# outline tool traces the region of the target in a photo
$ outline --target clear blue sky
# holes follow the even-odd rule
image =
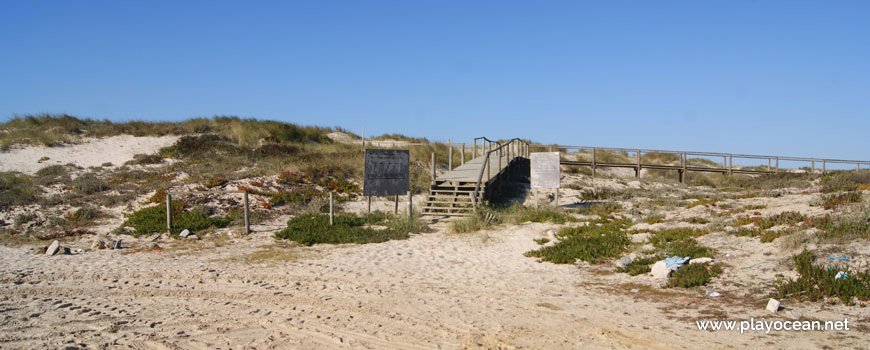
[[[354,1],[199,2],[179,1],[8,1],[0,5],[0,118],[39,113],[59,113],[116,120],[179,120],[197,116],[232,115],[327,126],[341,126],[359,133],[364,125],[368,135],[395,132],[441,140],[466,140],[482,134],[503,138],[519,136],[554,143],[870,159],[870,6],[867,2],[831,1]]]

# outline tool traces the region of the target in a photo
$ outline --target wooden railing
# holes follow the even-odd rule
[[[498,158],[498,171],[502,172],[502,158],[507,154],[508,164],[505,166],[509,166],[511,161],[517,157],[529,157],[530,147],[529,143],[519,138],[515,138],[505,142],[494,141],[484,137],[479,137],[474,139],[473,154],[477,156],[477,146],[478,140],[481,140],[482,146],[481,151],[483,154],[484,160],[481,166],[472,197],[473,206],[477,208],[479,204],[478,199],[480,188],[483,181],[483,176],[486,171],[487,175],[487,181],[492,178],[490,162],[492,154],[496,154]]]
[[[749,174],[759,174],[774,173],[780,171],[780,161],[801,162],[806,162],[814,173],[816,169],[816,163],[821,163],[821,169],[823,173],[827,171],[827,164],[855,164],[857,169],[861,169],[861,165],[867,165],[870,169],[870,161],[804,157],[796,157],[705,152],[642,149],[555,145],[545,145],[537,144],[532,146],[561,152],[564,151],[574,150],[581,152],[591,151],[591,161],[577,160],[578,161],[564,160],[560,163],[564,165],[571,165],[590,166],[594,177],[597,167],[618,167],[635,169],[635,176],[639,178],[641,169],[651,169],[674,170],[679,172],[680,182],[685,182],[685,174],[690,171],[723,173],[728,175],[736,173]],[[634,162],[628,163],[601,162],[597,160],[597,151],[634,153]],[[680,165],[673,165],[649,163],[643,163],[642,154],[673,154],[680,157]],[[723,157],[722,167],[692,165],[688,164],[688,156],[703,157]],[[734,167],[734,159],[768,160],[767,166],[752,166],[746,167],[740,166]]]

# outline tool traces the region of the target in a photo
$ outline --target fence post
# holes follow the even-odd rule
[[[334,205],[333,192],[329,192],[329,224],[331,227],[334,223]]]
[[[473,158],[476,158],[478,156],[477,153],[477,139],[473,140],[473,145],[472,152]]]
[[[448,148],[448,171],[452,171],[453,169],[452,165],[453,163],[453,148],[450,140],[448,138],[448,144],[447,142]]]
[[[594,178],[596,174],[596,158],[597,148],[592,147],[592,177]]]
[[[687,171],[687,154],[685,151],[682,155],[682,170],[681,183],[685,183],[688,172]]]
[[[636,154],[637,167],[636,170],[636,178],[638,178],[640,177],[641,167],[641,151],[637,149]]]
[[[777,157],[779,156],[775,157],[776,162],[775,165],[776,166],[775,171],[778,172],[779,170],[779,157]]]
[[[465,143],[462,143],[461,152],[461,165],[463,165],[465,164],[465,160],[466,156],[465,151],[466,146]]]
[[[167,193],[166,196],[166,216],[167,230],[167,234],[171,235],[172,224],[171,205],[171,194]]]
[[[245,234],[248,235],[250,234],[250,230],[249,209],[249,196],[248,191],[244,191],[244,216]]]
[[[395,201],[394,214],[397,215],[398,213],[399,197],[397,194],[395,197]]]
[[[431,180],[434,182],[436,178],[436,156],[434,151],[431,155]]]
[[[811,165],[812,173],[816,172],[815,171],[815,161],[814,158],[811,162]]]
[[[733,171],[733,159],[731,154],[729,154],[728,159],[728,164],[729,170],[728,174],[731,175],[732,175]]]
[[[371,208],[372,200],[372,196],[367,196],[367,213],[370,214],[371,214]]]
[[[411,219],[413,218],[413,198],[412,193],[409,189],[408,194],[408,218]]]
[[[826,160],[823,159],[822,162],[822,173],[825,174],[826,172]]]

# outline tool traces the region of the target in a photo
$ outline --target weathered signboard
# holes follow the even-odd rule
[[[409,190],[409,150],[403,150],[366,149],[365,158],[364,188],[363,191],[365,196],[382,196],[405,195]]]
[[[559,152],[534,152],[530,154],[531,170],[531,187],[537,189],[558,189],[560,186],[560,157]]]

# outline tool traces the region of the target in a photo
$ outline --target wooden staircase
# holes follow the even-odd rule
[[[422,215],[441,216],[469,216],[473,214],[475,209],[472,199],[475,191],[476,182],[458,181],[443,181],[439,180],[433,182],[425,205],[422,209]],[[486,184],[482,182],[478,195],[478,203],[483,202]]]

